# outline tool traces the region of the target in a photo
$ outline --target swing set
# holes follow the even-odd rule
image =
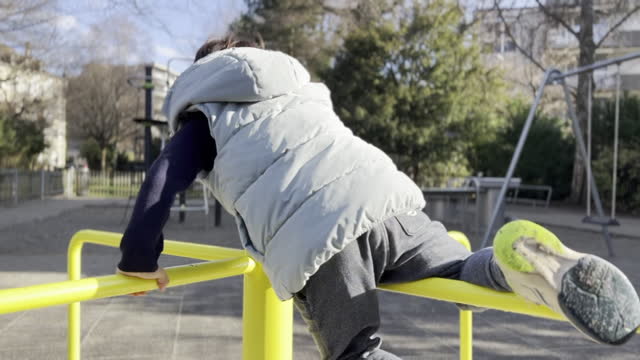
[[[624,56],[605,60],[564,72],[553,68],[546,71],[542,82],[537,91],[506,174],[489,223],[483,238],[482,247],[487,246],[494,235],[497,219],[504,205],[508,184],[512,177],[517,165],[544,91],[547,85],[561,85],[567,107],[567,115],[572,123],[578,149],[585,164],[587,176],[587,190],[586,215],[582,221],[586,223],[600,226],[610,256],[614,257],[609,227],[621,225],[616,218],[617,176],[621,80],[620,71],[621,63],[640,58],[640,52],[635,52]],[[613,143],[611,211],[609,217],[605,214],[599,192],[591,169],[592,147],[592,110],[593,72],[598,69],[608,68],[610,66],[616,66],[615,87],[615,109]],[[566,79],[583,73],[589,73],[587,113],[587,146],[585,143],[578,119],[575,113],[570,92],[565,80]],[[595,207],[595,215],[592,214],[592,202]]]
[[[591,192],[592,182],[591,176],[587,176],[587,188],[586,215],[583,219],[583,222],[598,225],[605,224],[609,226],[616,226],[620,225],[616,218],[616,202],[617,180],[618,147],[619,131],[620,99],[621,82],[620,71],[620,63],[617,63],[615,79],[615,104],[614,127],[613,152],[612,181],[612,193],[610,215],[608,218],[601,215],[602,211],[598,209],[598,216],[592,216]],[[593,76],[589,76],[588,87],[587,124],[587,158],[586,160],[587,174],[591,174],[592,148],[592,108]]]

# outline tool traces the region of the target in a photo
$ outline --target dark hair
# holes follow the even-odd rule
[[[247,47],[264,48],[264,44],[261,37],[258,35],[253,38],[245,37],[241,37],[234,34],[230,34],[221,39],[209,39],[200,47],[195,56],[194,62],[216,51],[237,47]]]

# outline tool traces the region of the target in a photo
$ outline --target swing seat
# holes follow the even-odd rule
[[[603,216],[585,216],[582,220],[583,223],[606,226],[619,226],[620,224],[617,220],[617,219],[609,217]]]

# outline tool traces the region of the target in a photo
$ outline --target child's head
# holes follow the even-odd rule
[[[195,56],[194,62],[196,62],[200,59],[214,52],[235,47],[247,47],[264,48],[264,44],[261,38],[258,36],[254,39],[250,38],[240,37],[233,34],[230,34],[221,39],[209,39],[200,47]]]

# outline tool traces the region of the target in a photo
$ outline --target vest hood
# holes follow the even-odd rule
[[[178,114],[192,105],[204,103],[227,102],[241,103],[262,101],[296,91],[302,87],[310,81],[310,76],[306,69],[294,58],[281,52],[254,48],[242,47],[244,48],[233,48],[215,52],[199,60],[184,71],[177,79],[167,95],[163,108],[171,130],[175,131],[177,127],[176,121]]]

